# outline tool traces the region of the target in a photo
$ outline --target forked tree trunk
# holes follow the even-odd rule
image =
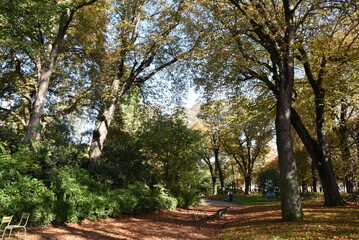
[[[134,83],[143,83],[152,77],[158,72],[178,61],[178,58],[181,54],[151,70],[145,76],[138,78],[153,62],[163,41],[154,41],[148,46],[148,49],[140,63],[129,59],[130,52],[134,45],[138,36],[138,27],[143,13],[144,1],[133,7],[133,9],[129,10],[130,16],[124,15],[125,20],[129,23],[122,31],[120,35],[121,49],[119,52],[119,56],[117,68],[117,75],[112,87],[111,102],[106,106],[98,124],[93,132],[93,137],[89,153],[89,159],[91,164],[100,164],[100,157],[102,154],[103,146],[107,136],[111,121],[113,118],[117,103],[121,100],[122,96],[129,90]],[[167,26],[159,36],[163,38],[166,38],[178,24],[183,8],[183,0],[181,0],[174,14],[174,21]],[[131,67],[127,65],[129,60],[134,63]],[[131,69],[127,75],[127,69]],[[121,80],[121,86],[119,89],[120,82]]]
[[[312,138],[302,123],[299,116],[293,108],[292,111],[292,123],[307,150],[311,156],[318,171],[323,189],[325,201],[325,205],[334,206],[345,205],[345,203],[340,195],[333,168],[328,143],[326,138],[325,121],[325,90],[323,87],[323,80],[327,62],[325,56],[322,57],[319,70],[317,76],[315,77],[306,52],[301,46],[298,51],[302,54],[299,58],[303,63],[304,68],[308,81],[312,88],[315,98],[314,102],[315,106],[315,114],[316,132],[317,142]]]

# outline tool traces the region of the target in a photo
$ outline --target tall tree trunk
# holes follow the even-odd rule
[[[333,168],[328,144],[326,137],[325,124],[325,91],[322,85],[327,62],[325,56],[322,57],[317,76],[315,77],[306,52],[303,47],[298,48],[301,55],[297,58],[302,61],[306,75],[314,93],[315,98],[314,102],[316,115],[315,117],[316,127],[316,132],[317,142],[313,139],[303,125],[299,116],[293,108],[292,111],[292,123],[298,134],[312,158],[315,165],[318,171],[323,189],[325,201],[325,205],[334,206],[344,205],[345,203],[340,195]]]
[[[282,218],[285,221],[297,221],[303,217],[299,192],[299,188],[297,180],[297,166],[294,157],[291,134],[290,126],[290,110],[291,92],[286,94],[283,93],[284,97],[279,95],[277,103],[276,126],[277,145],[279,157],[280,177],[281,200]]]
[[[273,66],[268,67],[273,74],[273,78],[277,82],[274,84],[261,74],[251,68],[246,68],[249,72],[263,81],[275,94],[277,98],[276,115],[276,124],[277,146],[279,157],[279,161],[281,176],[281,196],[282,219],[285,221],[295,221],[303,218],[297,178],[297,168],[293,149],[291,133],[291,105],[294,81],[294,62],[293,55],[294,46],[293,42],[296,29],[294,21],[295,12],[300,2],[296,5],[290,0],[282,0],[283,6],[283,25],[279,27],[278,21],[271,21],[267,18],[268,12],[264,3],[259,2],[256,4],[250,1],[251,5],[246,2],[235,0],[230,0],[245,17],[249,18],[249,22],[253,27],[248,35],[256,34],[256,37],[251,37],[255,42],[259,42],[262,46],[270,55]],[[263,15],[264,23],[256,17],[252,17],[252,13],[248,10],[248,5],[258,10],[256,14]]]
[[[347,193],[353,193],[354,189],[354,175],[352,169],[351,155],[349,147],[348,137],[348,133],[349,131],[347,125],[347,115],[348,109],[347,105],[344,100],[345,99],[342,99],[341,104],[341,108],[339,120],[339,131],[338,129],[339,141],[340,145],[341,159],[342,163],[347,164],[345,168],[346,175],[345,176],[345,181],[346,189]]]
[[[322,177],[323,192],[328,187],[334,190],[324,195],[325,199],[325,205],[331,205],[335,206],[339,205],[343,205],[344,203],[340,195],[339,189],[336,180],[335,174],[333,170],[331,158],[328,143],[326,139],[326,133],[324,123],[325,119],[324,114],[324,105],[325,107],[324,98],[324,90],[319,85],[316,90],[314,88],[315,95],[316,115],[316,119],[317,135],[319,151],[323,157],[323,161],[326,163],[325,166],[317,166],[320,168],[319,173]]]
[[[99,165],[100,163],[100,157],[102,154],[103,146],[107,136],[111,121],[113,119],[116,108],[121,96],[124,94],[124,89],[122,89],[122,94],[119,93],[119,89],[120,79],[118,78],[123,75],[119,75],[112,83],[111,94],[112,97],[110,102],[105,107],[98,123],[96,127],[93,132],[93,136],[90,148],[89,155],[89,159],[92,164]]]
[[[211,162],[210,161],[210,157],[206,157],[202,160],[204,160],[208,167],[210,171],[212,183],[212,194],[215,195],[217,194],[217,190],[216,186],[217,178],[215,174],[215,171],[213,167]]]
[[[215,163],[218,173],[220,182],[220,194],[224,194],[224,178],[221,166],[219,159],[219,150],[218,148],[214,148],[213,151],[214,151]]]
[[[115,99],[105,108],[100,120],[97,125],[93,132],[93,136],[90,148],[89,155],[90,162],[96,165],[99,165],[100,161],[100,157],[102,153],[103,147],[104,142],[107,136],[111,121],[112,121],[116,107],[117,103]]]
[[[50,79],[53,71],[53,67],[49,68],[43,68],[39,67],[41,68],[38,72],[39,76],[38,78],[39,80],[39,84],[37,93],[35,97],[35,100],[33,104],[31,113],[29,121],[27,128],[26,134],[23,141],[28,144],[31,140],[38,140],[39,135],[37,133],[37,129],[39,124],[40,124],[47,95]]]
[[[303,124],[300,117],[296,111],[292,107],[292,114],[291,121],[293,126],[298,134],[304,145],[310,155],[317,170],[320,178],[324,194],[325,201],[325,205],[332,206],[337,206],[345,204],[343,200],[340,195],[336,181],[335,176],[330,158],[328,156],[324,156],[323,153],[324,153],[320,147],[318,142],[313,139]]]
[[[280,178],[281,200],[282,219],[285,221],[296,221],[303,218],[303,214],[302,210],[297,177],[297,167],[294,155],[293,145],[291,133],[291,107],[294,82],[294,69],[293,46],[294,31],[293,12],[291,8],[291,1],[287,0],[283,0],[284,14],[285,15],[286,27],[283,45],[281,47],[281,52],[282,56],[278,62],[279,71],[278,88],[278,94],[276,110],[276,125],[277,147],[279,156]]]
[[[318,182],[316,169],[314,163],[312,159],[311,174],[312,172],[312,192],[318,192],[317,186]]]
[[[250,176],[246,176],[245,179],[245,189],[244,193],[245,195],[249,195],[251,188],[250,190],[251,186],[251,181],[252,183],[251,178]]]

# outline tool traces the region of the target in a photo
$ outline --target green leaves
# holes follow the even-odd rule
[[[181,205],[185,205],[192,202],[196,195],[197,187],[200,183],[201,179],[201,174],[198,167],[201,158],[199,149],[202,149],[202,136],[199,131],[189,129],[181,120],[167,116],[161,116],[156,120],[151,120],[145,124],[148,125],[139,136],[139,140],[141,143],[143,152],[148,159],[148,161],[155,169],[155,174],[157,175],[159,182],[163,184],[176,198],[181,199]]]

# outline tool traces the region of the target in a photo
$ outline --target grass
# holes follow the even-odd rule
[[[234,201],[243,205],[243,207],[235,213],[239,220],[226,226],[222,235],[222,239],[232,240],[235,239],[254,239],[258,240],[277,239],[315,239],[319,240],[330,239],[359,239],[359,205],[351,205],[343,207],[327,207],[323,206],[323,202],[317,200],[303,201],[304,220],[296,222],[283,222],[281,218],[280,201],[265,202],[259,195],[253,195],[249,196],[236,196]]]
[[[236,203],[243,205],[275,205],[280,204],[280,200],[277,199],[275,200],[266,201],[261,194],[253,194],[251,195],[238,195],[234,196],[233,201]]]

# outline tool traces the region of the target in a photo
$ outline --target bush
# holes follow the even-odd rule
[[[176,208],[177,200],[159,189],[150,189],[140,180],[141,184],[127,187],[129,180],[135,180],[131,176],[120,184],[114,183],[121,178],[116,174],[121,174],[121,171],[114,171],[114,176],[108,177],[108,171],[113,165],[109,164],[104,167],[103,177],[93,178],[89,170],[81,168],[81,151],[76,149],[72,146],[52,146],[51,142],[35,143],[31,146],[19,146],[16,152],[12,153],[7,149],[6,145],[0,144],[0,216],[7,215],[20,216],[22,212],[31,212],[30,225],[45,225],[52,222],[58,224],[66,222],[77,222],[83,219],[94,219],[120,216],[124,213],[136,213],[151,212],[163,209]],[[105,181],[96,181],[101,178]],[[71,167],[64,167],[71,164]],[[131,168],[135,168],[135,163]]]
[[[23,146],[19,147],[18,151],[12,154],[11,154],[3,144],[0,144],[0,168],[2,171],[9,172],[17,172],[24,175],[25,174],[35,174],[39,172],[40,170],[39,162],[34,154],[30,154],[28,148]]]
[[[14,152],[17,151],[17,148],[20,144],[22,140],[22,136],[14,129],[8,126],[0,126],[0,143],[1,143],[6,146],[9,151],[10,149],[10,152]]]
[[[158,210],[167,209],[174,209],[177,207],[177,203],[178,203],[177,199],[170,196],[166,193],[165,193],[163,189],[152,189],[146,188],[143,186],[131,186],[130,189],[131,193],[133,194],[137,197],[138,201],[137,205],[135,207],[133,212],[136,213],[147,213],[154,212]]]
[[[196,205],[198,205],[200,201],[198,194],[192,190],[183,189],[179,189],[181,190],[176,191],[175,196],[178,201],[178,207],[185,208],[189,206]]]
[[[55,183],[53,189],[57,197],[56,210],[56,223],[60,224],[64,222],[77,222],[85,218],[94,219],[120,216],[123,213],[140,213],[157,211],[161,209],[176,208],[176,200],[165,194],[157,190],[153,190],[139,186],[131,186],[126,189],[116,189],[108,185],[102,184],[95,181],[91,178],[89,173],[83,169],[61,169],[58,173],[56,184]]]
[[[29,225],[46,225],[54,220],[53,210],[55,197],[53,193],[40,181],[30,176],[23,176],[19,173],[8,174],[3,171],[0,173],[0,177],[2,184],[0,191],[0,203],[1,207],[0,212],[0,216],[9,215],[20,216],[22,212],[31,212]]]
[[[135,182],[139,182],[147,184],[151,182],[153,167],[146,163],[146,159],[141,152],[137,142],[129,136],[123,136],[119,139],[113,139],[105,144],[102,157],[101,157],[103,162],[98,166],[91,166],[90,169],[91,173],[97,180],[107,184],[110,184],[122,188]],[[120,140],[121,144],[118,144]]]

